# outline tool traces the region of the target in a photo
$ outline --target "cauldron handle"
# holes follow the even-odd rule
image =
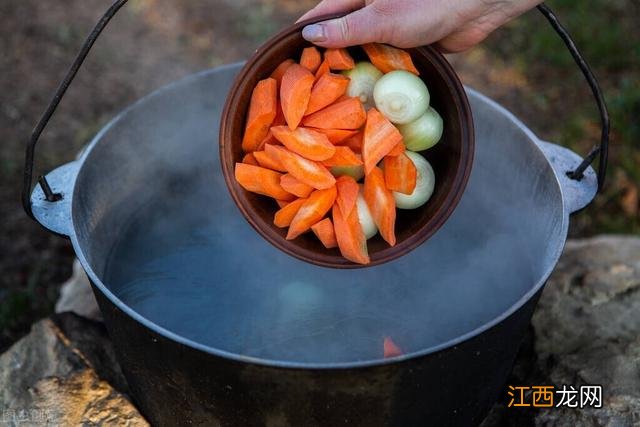
[[[562,25],[555,14],[549,7],[543,3],[538,5],[538,9],[546,18],[565,44],[588,83],[595,99],[599,110],[601,121],[601,138],[600,143],[595,145],[581,162],[578,167],[572,170],[565,170],[564,172],[570,179],[579,181],[584,178],[584,172],[599,154],[599,161],[597,177],[597,188],[596,193],[600,192],[603,187],[605,179],[608,159],[608,153],[610,126],[610,121],[607,107],[603,93],[595,76],[566,29]]]
[[[81,49],[55,93],[47,108],[34,129],[26,146],[25,163],[23,180],[22,199],[22,204],[24,209],[28,216],[37,222],[41,222],[34,216],[31,201],[34,161],[36,144],[45,128],[90,51],[96,40],[109,22],[122,7],[126,4],[128,0],[116,0],[96,25],[85,41]],[[50,203],[60,203],[64,198],[64,194],[55,191],[50,186],[46,177],[43,174],[38,180],[42,194],[40,195],[45,202]]]
[[[543,152],[554,171],[561,189],[564,208],[567,214],[572,214],[584,208],[592,201],[596,194],[598,189],[598,182],[597,175],[593,169],[588,166],[583,172],[583,177],[579,180],[573,179],[565,172],[581,160],[580,156],[571,150],[560,145],[540,140],[536,140],[537,144]]]
[[[33,213],[31,199],[35,150],[38,140],[97,39],[109,22],[128,0],[116,0],[99,21],[87,38],[62,82],[57,89],[53,98],[34,129],[26,148],[22,196],[23,207],[28,216],[37,221]],[[568,177],[575,180],[581,180],[584,176],[584,172],[599,154],[600,158],[598,172],[598,192],[603,187],[608,157],[609,130],[610,126],[608,113],[603,94],[595,77],[570,36],[547,5],[542,4],[537,7],[547,19],[566,45],[585,77],[590,86],[598,105],[602,122],[602,131],[600,144],[594,146],[577,168],[566,172]],[[38,180],[43,198],[47,203],[58,203],[64,198],[63,194],[52,190],[45,176],[40,176]]]

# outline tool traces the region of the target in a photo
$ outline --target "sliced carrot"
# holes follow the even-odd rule
[[[276,115],[273,121],[272,126],[277,126],[286,125],[286,119],[285,119],[280,100],[278,99]]]
[[[346,94],[343,95],[337,99],[334,103],[338,103],[344,101],[348,99],[358,99],[359,101],[359,98],[353,97],[351,97]]]
[[[285,72],[282,78],[280,90],[280,99],[283,113],[289,128],[293,130],[297,128],[307,108],[314,80],[314,76],[305,68],[297,64],[292,64]]]
[[[280,208],[282,208],[286,206],[290,203],[291,203],[290,201],[276,200],[277,203]]]
[[[305,114],[306,115],[316,112],[329,105],[345,94],[350,81],[351,80],[347,77],[329,72],[323,75],[317,80],[312,89],[309,102]]]
[[[279,145],[281,144],[274,136],[270,129],[264,139],[260,142],[256,148],[256,151],[263,151],[266,144],[275,144]]]
[[[348,217],[344,216],[337,203],[335,203],[332,210],[332,215],[336,238],[342,256],[353,262],[361,264],[368,264],[370,260],[368,253],[367,243],[358,216],[357,206],[353,209]]]
[[[245,152],[255,151],[262,140],[266,137],[270,127],[277,113],[277,83],[272,77],[259,81],[252,93],[247,118],[244,136],[243,135],[242,147]]]
[[[313,232],[327,249],[333,248],[337,247],[337,242],[333,224],[330,218],[325,218],[312,226],[311,229]]]
[[[296,197],[285,191],[280,184],[280,173],[262,167],[240,163],[236,163],[235,168],[235,178],[242,187],[248,191],[268,196],[280,200],[292,200]]]
[[[288,227],[291,223],[294,218],[301,207],[306,201],[303,197],[289,203],[276,212],[274,219],[274,225],[281,228]]]
[[[247,153],[243,158],[242,163],[256,166],[260,166],[259,165],[257,161],[252,153]]]
[[[323,75],[330,72],[329,64],[328,63],[325,58],[322,62],[315,73],[315,77],[316,81]]]
[[[396,70],[406,70],[419,76],[419,73],[412,61],[411,56],[404,50],[380,43],[369,43],[362,46],[374,66],[384,73]]]
[[[292,175],[288,173],[281,176],[280,183],[282,187],[286,191],[299,197],[305,198],[309,196],[314,189],[310,186],[300,181]]]
[[[355,64],[353,59],[345,48],[330,48],[325,51],[325,58],[331,70],[349,70],[354,68]]]
[[[412,194],[415,189],[417,178],[417,170],[414,164],[406,154],[402,154],[398,156],[386,156],[384,159],[384,172],[385,182],[387,189],[409,195]]]
[[[362,153],[362,146],[363,142],[364,132],[360,131],[354,135],[348,138],[343,141],[341,141],[339,145],[348,147],[355,153]]]
[[[323,165],[328,167],[341,166],[359,166],[363,164],[362,160],[348,147],[344,146],[335,146],[335,154],[330,158],[322,162]]]
[[[352,209],[356,206],[359,190],[359,185],[351,176],[343,175],[336,179],[336,186],[338,194],[336,201],[342,212],[345,217],[349,216]]]
[[[349,98],[343,101],[335,103],[323,109],[305,117],[302,121],[304,126],[326,129],[344,129],[351,130],[358,129],[366,122],[366,113],[360,100],[356,98]]]
[[[292,131],[286,126],[271,127],[271,133],[286,147],[291,151],[300,155],[310,160],[321,161],[331,158],[336,153],[336,148],[324,134],[307,128],[299,127]]]
[[[351,137],[357,134],[359,132],[356,130],[334,129],[330,129],[310,128],[316,131],[320,132],[326,135],[330,142],[334,144],[339,144],[346,140],[346,139]]]
[[[367,113],[367,117],[366,122],[363,140],[362,152],[365,168],[365,174],[369,174],[374,167],[402,140],[402,136],[395,126],[375,108],[371,108]]]
[[[292,152],[282,146],[267,145],[264,150],[271,155],[277,156],[286,170],[292,175],[300,181],[316,189],[326,189],[335,185],[335,179],[326,167],[319,163],[311,160],[306,159],[299,155]]]
[[[331,208],[335,201],[337,194],[336,186],[332,186],[326,189],[314,191],[304,202],[293,219],[289,228],[287,236],[287,240],[293,240],[301,234],[309,230],[315,224],[321,220]]]
[[[278,85],[280,85],[283,76],[288,68],[296,62],[292,59],[287,59],[280,63],[272,73],[270,77],[274,79],[278,82]]]
[[[390,150],[387,156],[398,156],[405,153],[406,148],[404,142],[400,141],[394,148]]]
[[[383,352],[384,358],[388,358],[395,357],[403,355],[402,351],[393,341],[390,337],[385,337],[383,341]]]
[[[322,61],[321,55],[316,47],[312,46],[303,49],[300,61],[300,65],[308,69],[311,73],[315,73],[319,67]]]
[[[265,151],[257,151],[253,153],[256,160],[261,167],[269,169],[280,172],[288,172],[284,167],[280,161],[279,157],[275,156],[272,154]],[[265,148],[269,146],[271,145],[265,145]]]
[[[265,137],[256,148],[256,151],[263,151],[266,144],[270,144],[281,145],[281,142],[274,137],[273,132],[271,132],[271,127],[277,126],[286,125],[286,121],[283,114],[282,109],[279,101],[277,104],[277,112],[269,131]]]
[[[363,196],[382,237],[393,247],[396,243],[395,230],[396,210],[395,201],[392,192],[386,188],[384,174],[380,168],[375,167],[365,176]]]

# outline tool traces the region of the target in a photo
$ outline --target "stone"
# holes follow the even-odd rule
[[[563,386],[602,385],[603,407],[531,409],[506,408],[506,400],[496,405],[483,426],[547,425],[592,425],[631,426],[640,424],[640,238],[628,236],[600,236],[595,238],[568,241],[563,254],[544,290],[532,320],[532,332],[519,356],[509,383],[528,386],[535,385],[554,385],[557,389]]]
[[[114,352],[103,325],[71,313],[64,313],[40,321],[33,325],[31,332],[0,356],[0,422],[9,425],[32,425],[39,424],[60,425],[108,425],[143,426],[148,424],[133,405],[126,394],[126,382],[115,360]]]
[[[55,313],[73,312],[86,318],[96,320],[102,320],[102,316],[96,301],[88,278],[77,258],[73,265],[73,272],[71,278],[61,285],[60,294],[55,306]]]

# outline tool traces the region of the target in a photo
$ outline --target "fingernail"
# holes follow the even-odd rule
[[[306,26],[303,30],[302,33],[303,38],[311,42],[321,42],[326,40],[326,37],[323,25],[315,24]]]

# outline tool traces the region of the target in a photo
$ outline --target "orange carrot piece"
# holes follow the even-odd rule
[[[387,189],[409,195],[412,194],[415,188],[417,180],[417,169],[409,157],[405,153],[398,156],[386,156],[384,159],[384,172],[385,182]]]
[[[404,154],[404,153],[406,149],[404,142],[400,141],[393,149],[391,149],[387,155],[388,156],[398,156]]]
[[[366,113],[360,100],[356,98],[348,98],[348,99],[330,105],[321,110],[307,116],[302,121],[304,126],[326,129],[340,129],[353,130],[358,129],[366,122]]]
[[[301,207],[306,201],[303,197],[289,203],[276,212],[274,219],[274,225],[280,228],[284,228],[289,226],[294,218]]]
[[[262,167],[240,163],[236,163],[235,168],[235,177],[237,181],[242,187],[248,191],[268,196],[280,200],[292,200],[296,197],[285,191],[280,184],[280,173]]]
[[[392,246],[396,245],[395,229],[396,211],[395,200],[391,191],[386,188],[384,174],[380,168],[374,167],[365,177],[363,195],[381,235],[387,243]]]
[[[340,142],[339,145],[348,147],[355,153],[362,153],[362,146],[363,142],[364,132],[360,131],[354,135]]]
[[[364,264],[368,264],[370,260],[368,253],[366,238],[361,227],[358,216],[357,206],[353,209],[348,217],[344,216],[337,203],[335,203],[332,210],[332,215],[336,238],[342,256],[355,263]]]
[[[291,174],[288,173],[281,176],[280,180],[280,184],[284,190],[299,197],[304,198],[308,197],[314,189],[310,186],[300,181]]]
[[[365,174],[369,174],[374,167],[400,142],[402,142],[402,136],[395,126],[375,108],[371,108],[367,113],[367,117],[366,122],[363,140],[362,152],[365,168]]]
[[[359,190],[359,185],[351,176],[343,175],[336,179],[336,186],[338,194],[337,197],[336,202],[341,210],[342,214],[347,218],[350,214],[352,209],[356,206]]]
[[[325,218],[312,226],[311,229],[313,232],[327,249],[329,249],[337,247],[337,242],[336,238],[333,224],[330,218]]]
[[[345,94],[350,81],[351,80],[347,77],[329,72],[321,76],[314,85],[312,89],[308,105],[304,115],[307,115],[316,112],[329,105]]]
[[[286,206],[290,203],[291,203],[290,201],[278,200],[276,200],[277,205],[278,203],[279,208],[282,208]]]
[[[307,108],[314,80],[314,76],[305,68],[297,64],[292,64],[285,72],[282,78],[280,90],[280,100],[284,116],[289,127],[292,130],[296,129],[300,122]]]
[[[387,73],[396,70],[405,70],[417,75],[419,75],[419,73],[412,61],[411,56],[404,50],[380,43],[369,43],[362,46],[373,65],[383,73]]]
[[[314,191],[305,201],[296,214],[290,225],[286,239],[291,241],[308,230],[315,224],[321,220],[331,208],[335,201],[337,194],[336,186],[332,186],[326,189]]]
[[[322,162],[323,165],[328,167],[341,166],[359,166],[363,164],[362,160],[348,147],[344,146],[335,146],[335,154],[330,158]]]
[[[285,119],[280,100],[278,98],[276,115],[273,121],[272,126],[277,126],[286,125],[286,119]]]
[[[274,137],[272,132],[269,130],[267,134],[263,140],[257,146],[255,151],[264,151],[264,148],[266,144],[276,144],[280,145],[280,142]]]
[[[244,136],[242,142],[242,147],[245,152],[255,151],[262,140],[266,137],[270,127],[277,113],[277,83],[274,79],[268,78],[257,83],[252,93],[247,118]]]
[[[252,153],[247,153],[243,158],[242,163],[257,166],[259,166],[259,164]]]
[[[345,48],[330,48],[325,51],[325,59],[328,64],[330,69],[335,70],[348,70],[353,69],[355,65],[354,60]]]
[[[346,100],[351,99],[358,99],[359,101],[359,98],[354,97],[350,97],[346,94],[343,95],[337,99],[334,103],[339,103]]]
[[[330,72],[329,63],[325,60],[324,59],[318,68],[319,69],[315,72],[315,76],[314,76],[316,81],[323,75]]]
[[[339,144],[351,137],[352,137],[358,133],[358,130],[333,129],[329,129],[311,128],[311,129],[321,133],[325,134],[331,143],[335,144]]]
[[[286,170],[288,172],[300,181],[316,189],[326,189],[335,185],[335,179],[326,167],[319,163],[311,160],[306,159],[300,155],[296,154],[281,146],[267,145],[265,148],[267,153],[274,156],[278,156],[280,161]]]
[[[311,73],[315,73],[320,66],[322,61],[321,55],[316,47],[312,46],[303,49],[300,61],[300,65],[308,69]]]
[[[266,152],[266,151],[257,151],[253,152],[255,158],[258,163],[261,167],[269,169],[280,172],[288,172],[284,167],[280,161],[278,157]],[[268,145],[265,145],[265,149]]]
[[[395,357],[403,355],[402,351],[393,341],[390,337],[384,337],[383,344],[383,352],[384,358],[388,358]]]
[[[276,80],[279,86],[280,84],[283,76],[288,68],[296,62],[292,59],[287,59],[280,63],[272,73],[270,77]]]
[[[271,132],[275,137],[279,141],[289,150],[302,156],[310,160],[321,161],[329,159],[335,154],[336,148],[329,140],[326,135],[316,131],[307,128],[299,127],[292,131],[286,126],[271,127]]]

